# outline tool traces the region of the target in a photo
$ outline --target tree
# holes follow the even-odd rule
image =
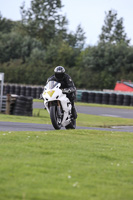
[[[85,33],[81,26],[82,25],[78,25],[77,30],[76,28],[76,33],[71,33],[67,35],[67,41],[71,47],[72,46],[74,48],[76,48],[83,49],[85,42],[86,36],[85,38]]]
[[[23,62],[25,62],[27,57],[30,57],[31,52],[32,54],[33,49],[38,49],[39,51],[43,51],[42,45],[41,42],[35,39],[28,36],[23,37],[22,35],[17,33],[18,32],[13,32],[9,33],[4,33],[6,34],[0,33],[0,62],[2,63],[10,61],[12,59],[18,59],[22,58]]]
[[[0,57],[0,61],[1,63],[6,62],[7,62],[11,59],[16,59],[20,58],[21,54],[21,45],[23,38],[19,35],[16,33],[12,32],[10,33],[0,34],[0,52],[1,56]]]
[[[25,10],[25,6],[24,3],[21,7],[21,9],[22,23],[23,27],[30,36],[35,38],[39,38],[43,43],[45,47],[50,43],[50,40],[54,38],[58,34],[62,31],[66,31],[65,26],[67,23],[65,17],[60,14],[59,13],[62,7],[61,0],[32,0],[31,3],[31,8],[30,8],[27,10]]]
[[[105,11],[106,17],[105,15],[104,25],[102,27],[102,31],[99,37],[100,41],[101,42],[105,43],[109,42],[113,44],[115,43],[126,42],[124,43],[129,44],[130,40],[128,38],[127,40],[127,35],[124,30],[123,22],[123,18],[117,19],[117,12],[114,10],[109,10],[109,11],[107,14]]]
[[[15,24],[16,23],[12,21],[2,17],[1,12],[0,15],[0,32],[4,33],[8,33],[11,32],[12,29]]]

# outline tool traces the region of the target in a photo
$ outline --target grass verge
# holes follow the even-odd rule
[[[133,109],[133,106],[128,106],[114,105],[101,104],[89,103],[79,102],[75,102],[75,105],[80,106],[84,106],[99,107],[104,107],[111,108],[126,109]],[[35,102],[39,102],[41,103],[44,101],[42,100],[36,99],[32,100]]]
[[[0,167],[0,198],[3,200],[18,200],[23,199],[34,200],[69,200],[101,200],[105,199],[112,200],[116,199],[119,200],[133,200],[133,179],[132,181],[133,173],[133,159],[132,155],[133,149],[133,140],[132,133],[109,132],[86,130],[63,130],[61,131],[35,132],[0,132],[0,158],[1,162]]]
[[[77,102],[74,104],[81,106],[85,106],[98,107],[102,107],[111,108],[124,109],[133,109],[133,106],[127,106],[113,105],[101,104],[89,103]]]
[[[120,126],[133,126],[133,119],[116,118],[112,117],[98,116],[93,115],[81,114],[78,113],[77,124],[77,126],[95,127],[103,127]],[[0,121],[20,122],[29,123],[34,123],[47,124],[51,124],[50,118],[48,113],[46,110],[42,109],[34,109],[33,113],[33,117],[22,116],[8,115],[0,114]]]

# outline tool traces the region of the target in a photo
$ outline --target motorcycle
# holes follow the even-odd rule
[[[42,94],[42,97],[44,101],[44,106],[47,110],[49,112],[52,124],[54,128],[58,130],[62,128],[60,127],[64,127],[67,129],[75,129],[76,127],[76,119],[73,118],[71,110],[72,110],[72,105],[66,94],[70,92],[70,90],[64,89],[60,89],[61,84],[55,81],[49,81],[44,88],[44,90]]]

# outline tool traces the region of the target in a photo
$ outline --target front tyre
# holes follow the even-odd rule
[[[75,129],[76,127],[76,119],[72,119],[71,123],[64,127],[67,129]]]
[[[50,109],[50,116],[53,127],[57,130],[61,129],[61,118],[58,117],[57,112],[57,107],[55,106],[51,106]]]

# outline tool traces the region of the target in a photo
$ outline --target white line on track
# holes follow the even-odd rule
[[[119,117],[121,116],[115,115],[104,114],[100,114],[100,116],[113,117]]]

